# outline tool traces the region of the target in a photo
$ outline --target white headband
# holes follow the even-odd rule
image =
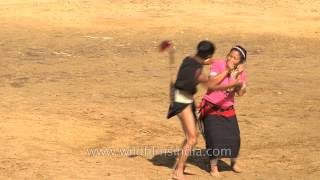
[[[244,59],[246,59],[246,56],[242,49],[236,46],[236,47],[233,48],[239,50],[242,55],[243,55]]]

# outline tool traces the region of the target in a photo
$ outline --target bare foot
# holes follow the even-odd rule
[[[211,169],[210,175],[214,177],[220,177],[220,174],[218,170],[218,166],[212,166]]]
[[[178,165],[178,160],[180,159],[176,158],[175,162],[172,168],[172,169],[176,170]],[[184,172],[186,168],[186,164],[183,169],[183,173]]]
[[[232,163],[232,170],[237,173],[241,173],[242,172],[241,168],[236,164],[238,163],[234,163],[233,165]]]
[[[180,172],[176,170],[173,174],[172,177],[172,179],[177,180],[187,180],[183,173],[184,172]]]

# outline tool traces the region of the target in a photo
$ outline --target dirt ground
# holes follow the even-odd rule
[[[0,0],[0,111],[1,115],[0,128],[0,179],[155,179],[170,179],[174,158],[169,150],[177,149],[184,137],[177,118],[167,120],[165,116],[168,108],[168,87],[170,76],[167,56],[156,51],[160,40],[171,39],[177,44],[175,69],[185,56],[193,54],[196,44],[203,39],[213,40],[217,46],[216,58],[223,58],[231,47],[236,44],[242,44],[248,51],[247,67],[249,82],[248,93],[243,97],[235,99],[242,139],[239,162],[244,171],[241,175],[233,173],[225,163],[221,162],[223,179],[318,179],[320,175],[320,125],[320,72],[320,1],[296,0],[253,0],[249,1],[229,0],[178,0],[174,1],[164,0],[93,0],[89,1],[69,0]],[[192,156],[186,170],[188,179],[211,179],[208,172],[208,161],[206,157]],[[204,139],[199,135],[199,143],[194,151],[204,149]],[[204,94],[205,90],[199,89],[198,99]],[[135,150],[129,153],[125,150]]]

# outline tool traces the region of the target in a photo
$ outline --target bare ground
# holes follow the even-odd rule
[[[0,5],[0,85],[1,105],[0,138],[1,146],[0,179],[170,179],[173,158],[167,154],[152,151],[153,146],[156,150],[177,148],[183,139],[183,135],[177,119],[165,120],[168,103],[168,82],[170,78],[167,57],[156,52],[159,41],[166,39],[173,39],[177,45],[176,68],[184,56],[194,53],[194,48],[199,40],[209,39],[215,42],[218,48],[216,57],[223,57],[233,45],[239,43],[248,49],[249,56],[247,66],[249,77],[249,88],[247,96],[237,99],[237,108],[242,140],[240,163],[246,172],[234,175],[226,166],[221,176],[228,179],[317,179],[320,175],[319,129],[320,107],[319,86],[320,2],[295,0],[267,1],[255,0],[248,2],[234,0],[226,2],[221,0],[165,1],[124,0],[116,1],[91,0],[93,1],[64,0],[21,0],[7,1],[1,0]],[[191,157],[187,170],[189,179],[211,179],[208,173],[207,159],[203,157]],[[109,149],[147,149],[145,153],[136,152],[130,155],[90,155],[87,150],[92,148]],[[199,137],[198,149],[204,149],[203,138]],[[205,89],[200,89],[199,98],[203,95]]]

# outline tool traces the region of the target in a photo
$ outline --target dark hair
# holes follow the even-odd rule
[[[210,58],[214,53],[216,49],[215,45],[211,42],[206,40],[204,40],[200,42],[199,43],[197,47],[197,53],[196,55],[204,59]]]
[[[234,46],[236,47],[231,48],[230,52],[234,50],[238,52],[239,52],[240,56],[240,64],[245,62],[246,60],[247,55],[247,51],[241,46],[239,45]]]

